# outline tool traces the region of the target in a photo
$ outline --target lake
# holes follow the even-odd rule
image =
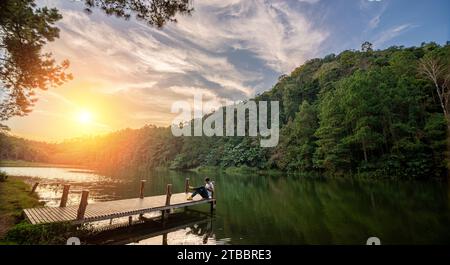
[[[442,182],[382,181],[359,181],[347,179],[318,179],[289,176],[265,176],[254,173],[241,173],[229,174],[218,172],[213,174],[159,170],[137,173],[129,173],[101,174],[86,170],[66,168],[22,167],[2,167],[8,174],[21,176],[29,183],[40,182],[37,192],[47,206],[58,206],[62,191],[62,184],[71,183],[71,191],[68,204],[78,205],[81,190],[86,189],[90,191],[90,202],[138,197],[140,180],[147,179],[145,196],[165,194],[165,185],[172,182],[174,192],[184,192],[184,178],[189,177],[192,185],[199,186],[206,175],[215,180],[217,204],[215,216],[207,222],[201,221],[162,235],[141,238],[132,244],[161,244],[164,240],[168,244],[354,244],[359,245],[364,244],[369,237],[377,236],[383,244],[450,244],[450,200],[448,183]],[[208,205],[203,205],[196,208],[208,212]]]

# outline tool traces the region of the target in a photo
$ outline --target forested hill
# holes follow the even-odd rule
[[[357,174],[378,177],[425,178],[444,177],[447,173],[446,159],[448,122],[446,116],[450,71],[450,45],[440,46],[434,43],[424,44],[420,47],[392,47],[385,50],[372,50],[371,45],[365,42],[361,51],[345,51],[338,55],[329,55],[321,59],[314,59],[297,68],[289,75],[281,76],[277,84],[269,91],[257,97],[256,100],[280,100],[281,135],[279,146],[272,148],[260,148],[259,139],[248,137],[173,137],[169,128],[159,128],[147,126],[138,130],[124,130],[104,136],[74,140],[51,146],[39,146],[39,153],[46,162],[73,163],[103,168],[126,167],[148,168],[163,165],[178,169],[185,169],[203,166],[237,167],[244,166],[266,169],[278,169],[291,172],[317,172],[328,175],[338,175]],[[0,159],[12,158],[13,150],[21,145],[5,145],[11,137],[2,136]],[[437,70],[434,81],[429,73],[432,69]]]

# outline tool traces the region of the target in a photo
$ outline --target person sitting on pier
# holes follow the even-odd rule
[[[212,181],[207,177],[203,180],[205,181],[205,185],[200,187],[195,188],[190,186],[189,188],[194,191],[190,196],[188,196],[187,200],[193,200],[193,196],[194,197],[198,194],[199,194],[205,199],[211,199],[214,191],[214,185]]]

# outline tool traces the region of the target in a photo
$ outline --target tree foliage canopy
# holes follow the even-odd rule
[[[0,84],[1,88],[0,109],[0,120],[6,120],[13,116],[23,116],[30,112],[33,105],[36,100],[36,89],[40,89],[45,90],[53,86],[61,84],[71,78],[65,71],[69,65],[68,61],[64,61],[59,66],[52,57],[50,53],[43,53],[42,48],[47,42],[55,40],[59,35],[59,29],[53,25],[62,17],[56,9],[41,8],[37,8],[33,0],[5,0],[0,2]]]
[[[164,26],[168,22],[176,22],[175,14],[189,15],[193,10],[191,0],[85,0],[86,10],[89,14],[93,8],[99,8],[109,15],[113,15],[127,19],[129,19],[134,12],[136,18],[145,21],[150,25],[160,28]]]

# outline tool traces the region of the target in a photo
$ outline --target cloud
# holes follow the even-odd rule
[[[183,86],[207,87],[220,98],[243,99],[254,95],[256,87],[261,87],[262,76],[261,71],[262,67],[278,73],[289,72],[309,58],[314,56],[318,47],[326,38],[328,33],[314,28],[307,18],[294,7],[282,2],[273,2],[233,0],[223,1],[195,1],[195,11],[192,16],[183,16],[178,18],[178,23],[169,25],[163,30],[158,30],[132,20],[128,22],[109,17],[96,13],[88,15],[80,11],[81,6],[74,5],[61,5],[63,20],[59,23],[62,37],[48,48],[60,58],[69,58],[76,78],[97,84],[97,90],[106,93],[116,93],[120,91],[134,91],[138,88],[151,91],[157,86],[163,85],[167,88],[176,85],[177,81],[190,82]],[[261,60],[261,65],[248,69],[242,69],[230,62],[228,52],[234,50],[240,50]],[[318,0],[298,1],[314,5]],[[166,95],[171,92],[159,91]]]
[[[391,40],[394,39],[402,34],[415,27],[417,27],[417,25],[406,23],[407,24],[398,25],[390,28],[380,33],[373,43],[377,47],[379,47]]]
[[[209,1],[197,1],[195,9],[196,15],[189,17],[180,17],[178,24],[169,26],[170,32],[183,36],[185,40],[189,40],[209,51],[225,51],[230,48],[246,50],[255,54],[269,67],[277,72],[284,73],[288,72],[309,58],[314,56],[319,46],[327,38],[328,33],[322,30],[314,28],[310,20],[298,10],[285,2],[249,1],[250,0],[240,1],[234,0],[224,1],[213,0]],[[318,1],[299,1],[313,3]]]
[[[368,22],[368,29],[365,31],[376,29],[379,25],[381,21],[381,19],[386,10],[388,6],[388,2],[387,1],[375,0],[361,0],[360,5],[360,9],[365,12],[370,19]]]
[[[297,0],[298,2],[302,2],[312,4],[318,3],[320,0]]]
[[[275,77],[283,73],[288,73],[308,59],[317,56],[318,48],[329,34],[325,31],[314,27],[312,20],[302,13],[301,6],[317,4],[319,0],[299,0],[294,2],[272,1],[224,0],[194,1],[195,10],[191,16],[180,16],[177,23],[170,23],[161,30],[150,27],[143,22],[132,19],[127,21],[112,16],[108,16],[97,10],[89,15],[83,12],[83,3],[71,2],[58,2],[58,7],[64,18],[57,24],[61,30],[59,39],[45,47],[54,54],[57,60],[69,59],[71,63],[70,71],[74,74],[74,80],[64,86],[81,92],[71,92],[56,90],[50,95],[43,94],[41,98],[46,104],[43,110],[58,112],[61,104],[52,103],[55,99],[64,101],[66,108],[74,108],[74,104],[66,101],[76,101],[73,96],[88,91],[88,95],[113,100],[115,105],[114,116],[117,120],[112,127],[138,125],[149,123],[160,125],[170,124],[172,115],[170,111],[171,104],[178,100],[192,100],[192,91],[201,92],[214,106],[253,97],[256,92],[269,89],[275,80],[268,82],[268,74]],[[89,101],[83,97],[81,101]]]
[[[374,16],[369,22],[369,27],[370,29],[374,29],[374,28],[378,27],[379,24],[381,20],[381,14]]]
[[[212,53],[199,48],[186,45],[180,45],[180,41],[173,43],[167,43],[155,38],[157,30],[147,28],[137,27],[135,23],[130,26],[125,33],[102,22],[94,22],[88,15],[74,11],[63,12],[64,18],[60,25],[62,29],[60,40],[49,48],[60,57],[71,59],[76,76],[94,81],[102,81],[115,84],[109,91],[125,90],[132,86],[140,86],[150,88],[170,74],[177,74],[186,75],[191,74],[203,76],[208,80],[211,72],[235,84],[233,87],[227,86],[226,89],[233,89],[247,96],[251,96],[251,88],[246,87],[243,83],[261,79],[258,73],[253,74],[246,71],[242,72],[229,62],[225,55]]]

